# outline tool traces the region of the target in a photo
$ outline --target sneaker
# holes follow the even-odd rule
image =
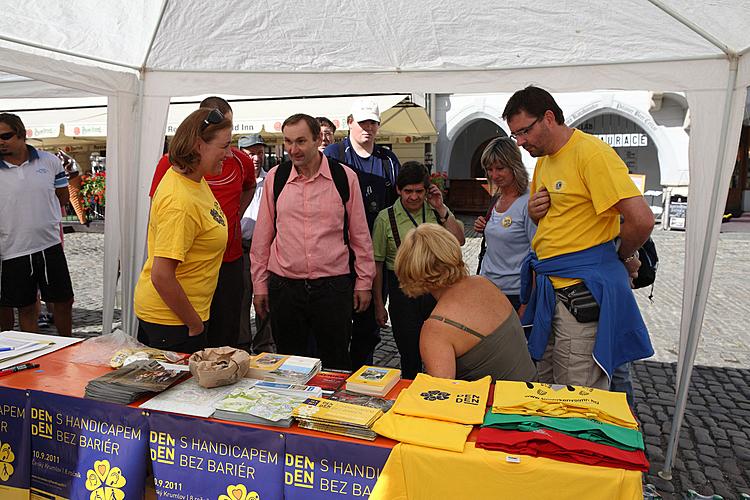
[[[39,316],[38,323],[39,327],[47,327],[53,325],[54,323],[53,315],[51,314],[45,313],[41,313]]]

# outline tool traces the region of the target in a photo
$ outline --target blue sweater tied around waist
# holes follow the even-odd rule
[[[538,259],[535,253],[531,252],[524,261],[521,268],[521,301],[528,304],[522,319],[523,324],[534,323],[528,338],[529,351],[534,361],[542,359],[551,333],[556,301],[555,292],[549,276],[582,279],[601,308],[593,354],[595,361],[607,374],[610,380],[614,369],[624,363],[652,356],[654,352],[650,340],[647,329],[630,286],[628,273],[618,256],[614,243],[610,241],[591,248],[542,260]],[[532,271],[536,271],[536,288],[532,287]]]

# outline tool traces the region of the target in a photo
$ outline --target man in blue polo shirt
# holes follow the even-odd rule
[[[378,104],[370,100],[358,100],[353,103],[347,122],[349,129],[349,136],[339,143],[330,144],[324,151],[325,155],[346,164],[354,169],[358,177],[368,225],[371,233],[377,216],[380,211],[392,205],[399,198],[396,189],[396,181],[401,163],[392,151],[375,143],[380,124],[380,114]],[[352,335],[350,349],[350,355],[353,371],[365,364],[372,364],[374,351],[380,341],[380,329],[375,319],[373,302],[365,312],[354,314]],[[374,291],[374,293],[383,293],[383,291]]]
[[[73,292],[67,264],[62,248],[61,231],[61,207],[67,204],[69,197],[67,177],[61,162],[56,156],[36,149],[26,144],[26,129],[18,115],[0,112],[0,307],[5,311],[0,318],[0,330],[13,329],[12,310],[8,316],[8,308],[18,308],[21,331],[35,332],[38,328],[36,305],[38,290],[45,302],[54,304],[54,320],[58,333],[63,336],[71,336]]]

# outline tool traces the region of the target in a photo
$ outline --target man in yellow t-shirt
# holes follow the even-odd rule
[[[531,264],[537,274],[533,313],[534,329],[528,340],[532,357],[537,360],[540,381],[608,389],[610,376],[618,365],[653,354],[644,324],[629,288],[628,277],[636,277],[640,264],[637,251],[650,235],[654,222],[651,210],[628,175],[628,169],[613,149],[597,138],[565,125],[562,111],[549,93],[537,87],[530,86],[515,93],[507,103],[503,116],[519,146],[538,159],[530,189],[529,214],[538,227],[532,246],[537,260]],[[620,243],[612,244],[617,236]],[[579,306],[588,303],[588,308]]]

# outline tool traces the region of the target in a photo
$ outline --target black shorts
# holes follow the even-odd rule
[[[70,301],[74,296],[69,271],[61,243],[44,250],[28,255],[5,260],[0,265],[0,306],[20,308],[34,304],[37,299],[37,291],[41,291],[41,299],[50,303],[61,303]]]

